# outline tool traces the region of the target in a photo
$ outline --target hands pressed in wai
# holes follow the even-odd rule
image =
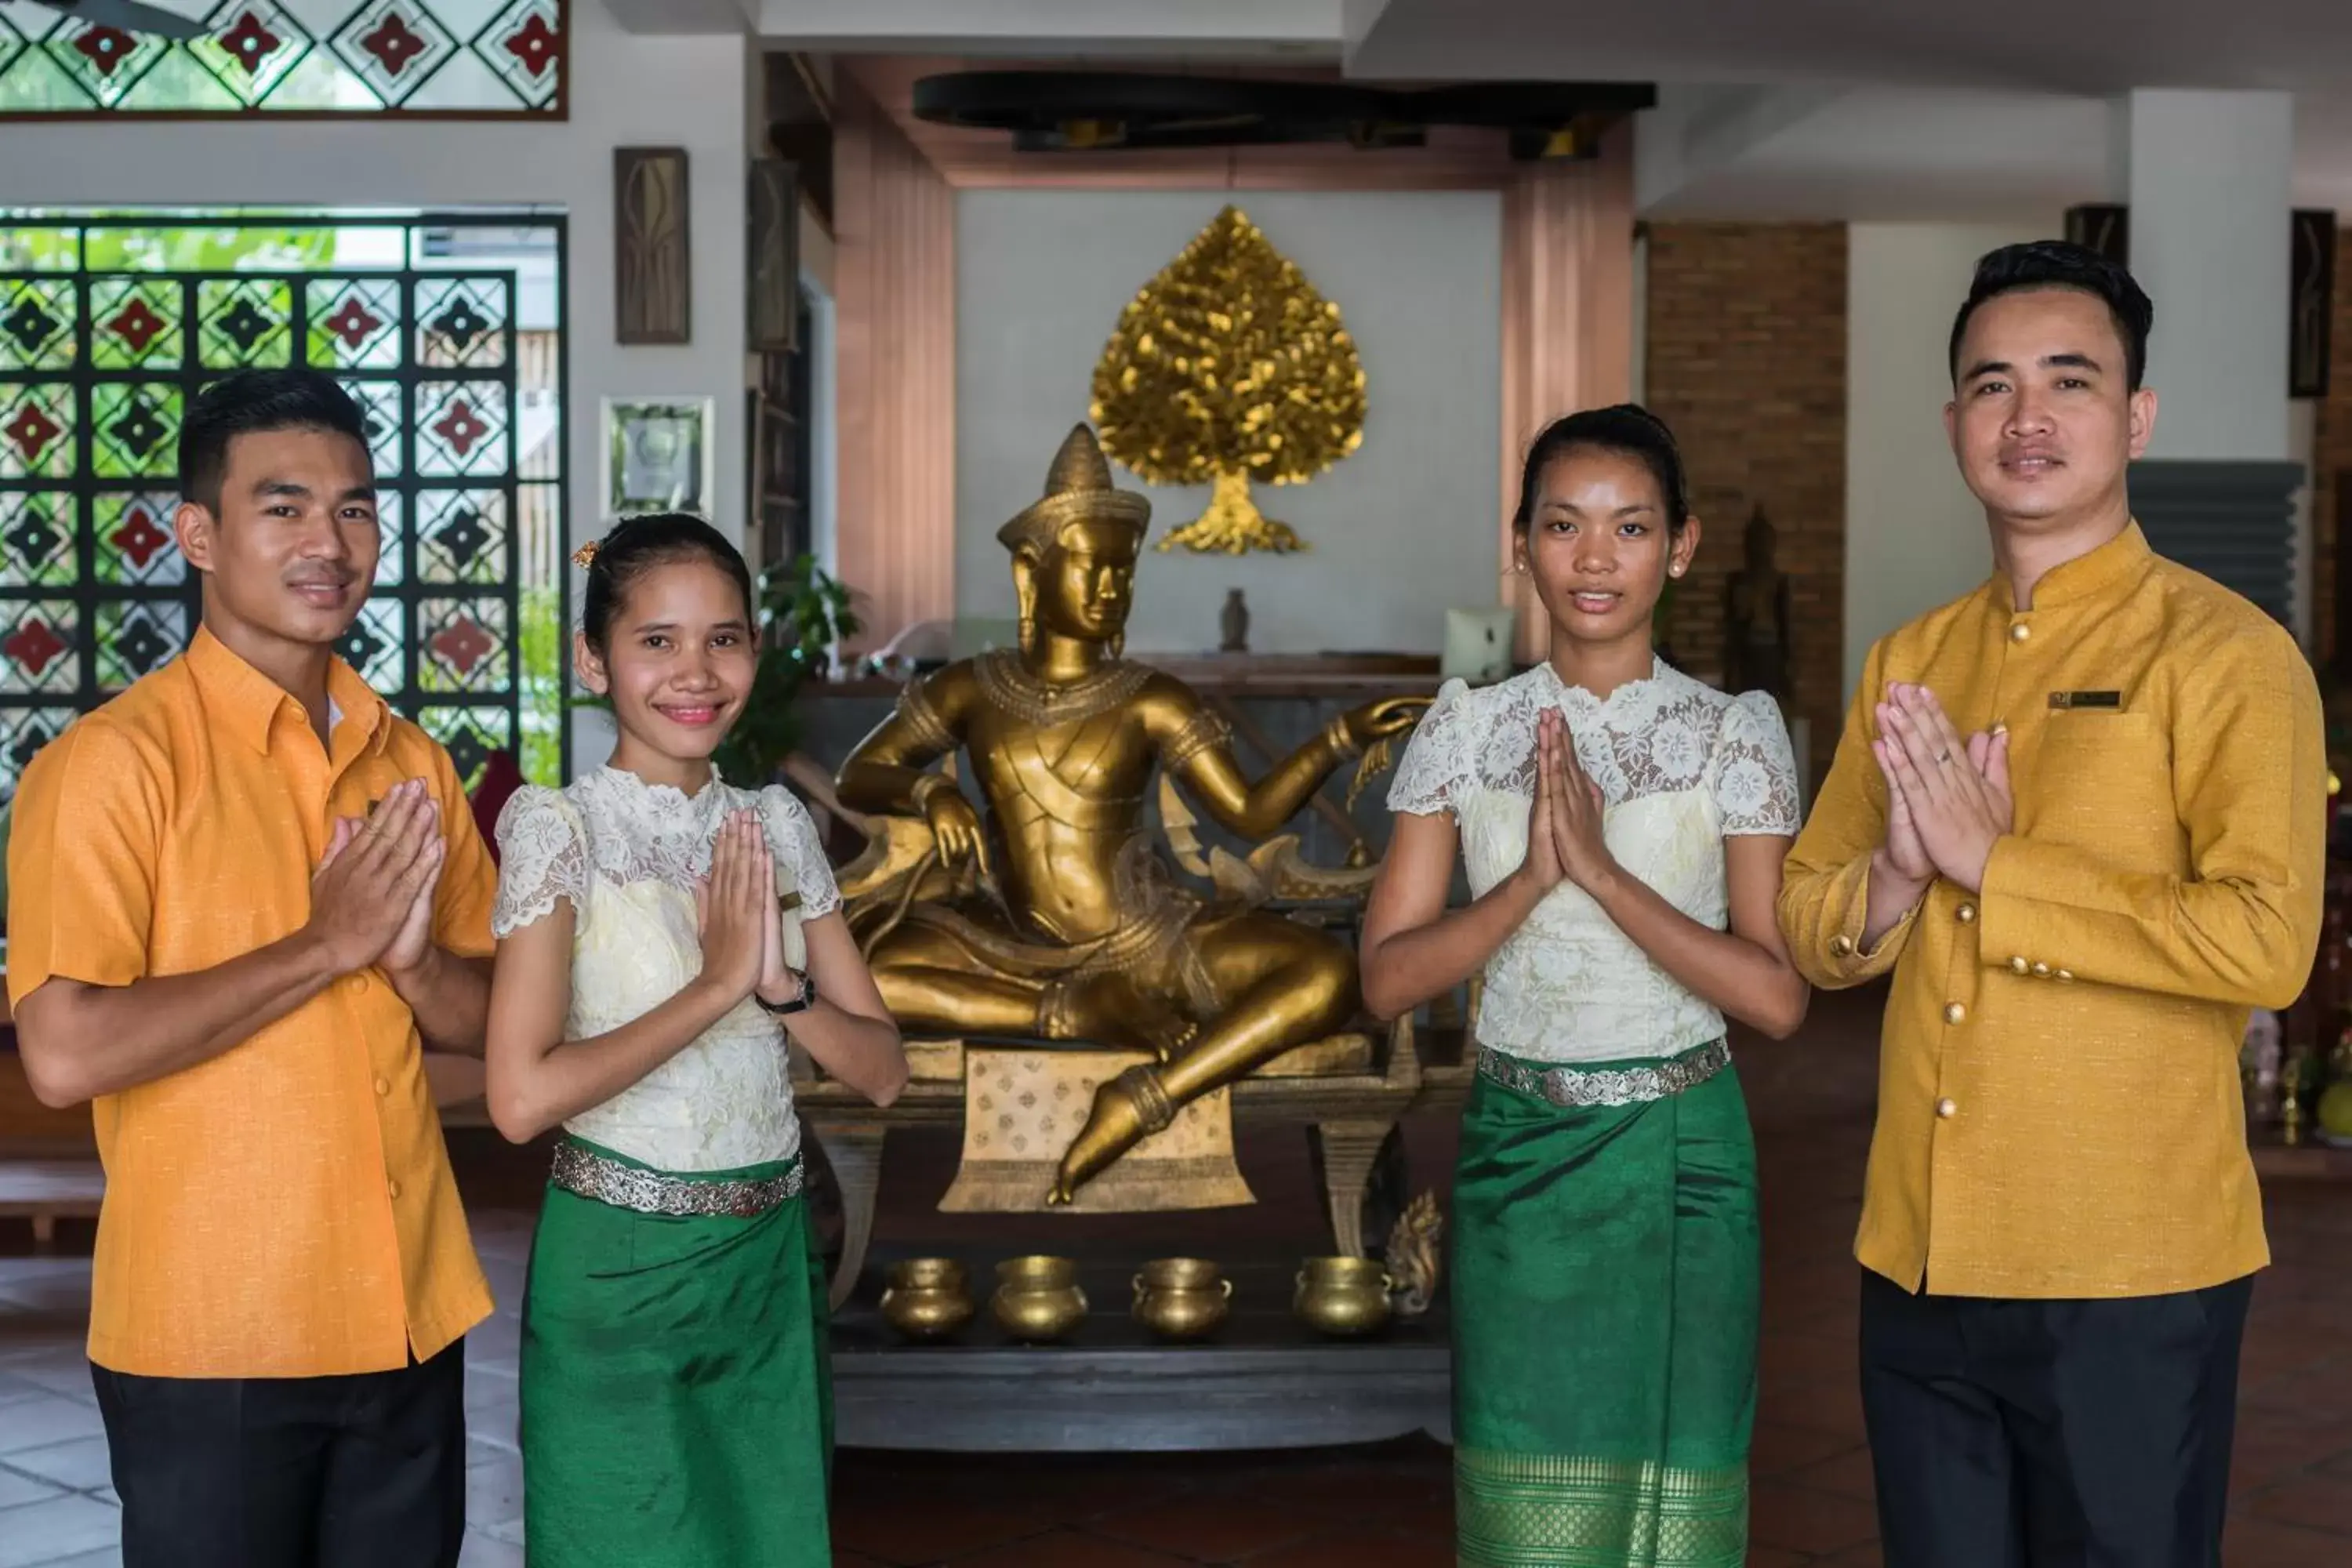
[[[378,965],[394,977],[416,970],[429,954],[435,900],[446,846],[440,831],[439,808],[422,780],[411,779],[395,785],[365,817],[338,817],[313,881],[310,930],[320,939],[338,974]]]
[[[1886,858],[1895,872],[1922,885],[1938,875],[1972,892],[1979,890],[1992,847],[2013,826],[2013,800],[2009,772],[2009,735],[2005,729],[1962,737],[1932,692],[1922,686],[1890,681],[1885,699],[1875,706],[1878,732],[1871,746],[1890,792]]]
[[[713,844],[710,871],[696,883],[696,900],[703,958],[702,978],[732,1004],[755,993],[771,1003],[784,1004],[803,994],[804,979],[784,963],[781,908],[776,893],[773,858],[756,813],[737,812],[722,826]]]
[[[1527,855],[1520,872],[1538,894],[1547,893],[1563,880],[1596,896],[1621,870],[1603,837],[1604,799],[1599,787],[1582,770],[1564,718],[1552,709],[1538,715],[1535,793],[1530,810]]]

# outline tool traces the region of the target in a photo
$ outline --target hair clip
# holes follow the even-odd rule
[[[601,547],[601,541],[592,540],[582,546],[572,554],[572,563],[581,568],[585,569],[592,567]]]

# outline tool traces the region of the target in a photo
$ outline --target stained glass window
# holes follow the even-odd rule
[[[374,593],[340,651],[381,693],[445,743],[470,784],[493,750],[510,750],[534,782],[561,783],[564,748],[563,428],[561,369],[562,223],[541,217],[272,219],[273,228],[223,216],[75,222],[0,215],[0,799],[8,798],[26,762],[74,719],[184,649],[199,616],[198,585],[173,542],[177,438],[184,407],[206,383],[235,368],[301,364],[331,371],[361,403],[375,462],[384,539]]]
[[[184,42],[91,23],[29,0],[0,0],[0,117],[110,114],[235,114],[256,111],[319,115],[408,113],[561,118],[563,114],[569,0],[178,0],[173,8],[205,24],[205,35]]]

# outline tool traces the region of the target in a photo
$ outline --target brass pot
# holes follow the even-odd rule
[[[896,1331],[910,1339],[926,1340],[950,1337],[969,1323],[975,1311],[964,1265],[951,1258],[929,1258],[906,1260],[891,1267],[879,1306],[885,1318]]]
[[[1149,1262],[1134,1279],[1133,1317],[1159,1337],[1171,1341],[1198,1340],[1213,1333],[1224,1321],[1233,1291],[1232,1282],[1221,1277],[1216,1263],[1198,1258],[1171,1258]]]
[[[1379,1262],[1357,1257],[1309,1258],[1297,1276],[1293,1311],[1301,1321],[1322,1333],[1336,1336],[1354,1336],[1373,1333],[1386,1325],[1390,1316],[1392,1282]]]
[[[1087,1300],[1076,1280],[1076,1265],[1068,1259],[1034,1255],[1009,1260],[997,1265],[998,1286],[991,1303],[995,1321],[1011,1337],[1035,1344],[1063,1339],[1082,1321],[1087,1310]]]

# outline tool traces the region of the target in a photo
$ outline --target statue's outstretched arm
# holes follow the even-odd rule
[[[1337,714],[1316,736],[1278,762],[1253,785],[1244,776],[1234,756],[1227,725],[1187,689],[1151,692],[1148,717],[1162,765],[1222,827],[1254,841],[1269,837],[1307,803],[1314,793],[1339,764],[1360,755],[1370,740],[1412,727],[1427,699],[1389,699]]]
[[[924,796],[942,780],[927,771],[930,763],[958,750],[964,666],[946,668],[927,679],[910,679],[902,690],[893,712],[855,746],[837,774],[836,790],[843,803],[855,810],[877,815],[921,816]]]

